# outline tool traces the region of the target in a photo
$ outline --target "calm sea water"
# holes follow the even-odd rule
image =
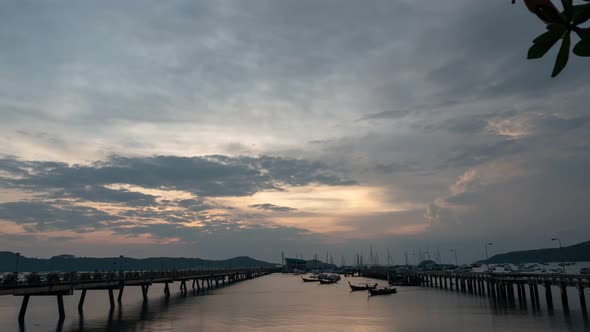
[[[442,331],[446,332],[499,331],[590,331],[589,322],[584,319],[579,308],[577,292],[572,291],[570,298],[570,315],[563,314],[555,289],[555,312],[549,315],[543,306],[540,312],[533,312],[530,305],[528,310],[501,307],[496,305],[487,298],[444,290],[414,287],[398,287],[398,294],[387,296],[369,297],[366,292],[350,292],[347,282],[360,283],[369,280],[364,278],[344,278],[336,285],[319,285],[315,283],[302,283],[299,276],[275,274],[195,295],[190,292],[186,297],[178,292],[179,283],[171,284],[172,295],[167,301],[163,296],[163,285],[155,285],[150,288],[149,303],[144,306],[141,299],[141,293],[138,287],[125,288],[123,305],[109,314],[108,296],[106,291],[89,291],[86,298],[84,317],[80,317],[76,310],[79,293],[64,298],[66,306],[66,320],[58,327],[56,301],[54,297],[31,297],[24,331],[247,331]],[[0,300],[0,331],[19,331],[17,318],[21,297],[3,296]]]

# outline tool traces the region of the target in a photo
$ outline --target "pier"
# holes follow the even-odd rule
[[[525,308],[529,305],[536,311],[540,310],[542,301],[544,301],[547,309],[550,313],[554,310],[553,291],[558,290],[562,309],[565,313],[569,313],[570,301],[567,290],[569,288],[574,288],[577,292],[581,310],[584,318],[588,317],[587,305],[585,291],[590,285],[590,275],[538,274],[512,273],[428,271],[393,272],[386,270],[363,269],[358,272],[361,276],[387,280],[392,284],[401,285],[430,287],[471,294],[485,296],[504,304],[514,306],[517,302],[521,308]]]
[[[17,276],[16,274],[6,274],[0,278],[0,295],[20,296],[23,298],[18,318],[19,323],[24,323],[26,313],[31,297],[40,296],[55,296],[60,321],[65,318],[65,313],[63,301],[63,296],[72,296],[77,289],[81,292],[78,304],[78,312],[83,313],[85,297],[88,291],[107,291],[109,296],[109,302],[107,306],[113,311],[117,303],[121,304],[125,287],[141,287],[144,302],[148,302],[148,292],[151,285],[159,283],[164,284],[164,297],[170,297],[170,285],[178,282],[180,292],[186,296],[189,283],[193,291],[197,292],[201,290],[222,287],[233,283],[266,275],[277,271],[273,269],[236,269],[234,270],[190,270],[168,271],[132,271],[110,272],[80,273],[55,273],[43,274],[31,273]],[[117,292],[117,297],[115,302],[115,292]]]

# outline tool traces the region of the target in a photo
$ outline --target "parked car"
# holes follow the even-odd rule
[[[590,274],[590,268],[583,268],[581,269],[580,270],[580,274]]]

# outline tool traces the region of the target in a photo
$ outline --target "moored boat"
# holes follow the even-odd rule
[[[302,276],[301,277],[302,281],[305,282],[317,282],[321,281],[317,278],[312,277],[308,278],[306,278]]]
[[[384,288],[380,289],[369,289],[369,292],[371,296],[384,295],[396,294],[397,290],[396,288]]]
[[[348,283],[352,291],[360,291],[367,290],[376,289],[378,284],[376,282],[374,285],[370,285],[366,283],[363,285],[352,285],[349,280],[349,282]]]
[[[337,281],[332,279],[319,279],[320,284],[332,284],[337,283]]]

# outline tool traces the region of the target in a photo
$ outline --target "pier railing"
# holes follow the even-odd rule
[[[514,306],[517,300],[521,308],[526,308],[528,303],[536,310],[540,310],[540,297],[539,286],[544,291],[546,307],[549,312],[554,311],[552,288],[556,287],[560,290],[563,312],[569,312],[568,287],[574,288],[578,290],[580,305],[584,318],[588,317],[585,289],[590,287],[590,275],[584,274],[551,274],[517,273],[471,272],[439,271],[408,271],[398,272],[385,269],[366,269],[359,272],[364,276],[387,280],[396,285],[424,286],[450,290],[489,297],[497,302]]]
[[[172,279],[176,280],[196,278],[221,276],[231,274],[248,273],[254,271],[275,271],[275,269],[227,269],[225,270],[217,269],[215,270],[166,270],[162,271],[158,270],[154,271],[150,270],[146,271],[94,272],[71,272],[49,273],[26,273],[22,274],[8,273],[0,276],[0,295],[6,295],[6,290],[10,291],[19,288],[23,288],[58,285],[73,285],[98,282],[111,281],[131,281],[157,279]]]
[[[192,289],[196,292],[201,290],[222,287],[232,283],[262,276],[279,271],[274,268],[253,268],[249,269],[185,270],[148,271],[91,272],[49,273],[4,274],[0,278],[0,295],[22,296],[23,299],[18,319],[19,323],[23,324],[30,296],[56,296],[57,300],[60,322],[65,316],[63,301],[63,296],[73,295],[75,290],[81,291],[78,309],[82,313],[86,294],[90,290],[107,290],[109,295],[110,309],[114,310],[115,304],[113,291],[118,290],[117,302],[121,304],[124,288],[130,286],[136,286],[141,287],[144,303],[148,300],[148,288],[155,283],[164,283],[164,297],[170,297],[169,283],[180,282],[179,290],[182,294],[187,295],[187,282],[192,281]]]

